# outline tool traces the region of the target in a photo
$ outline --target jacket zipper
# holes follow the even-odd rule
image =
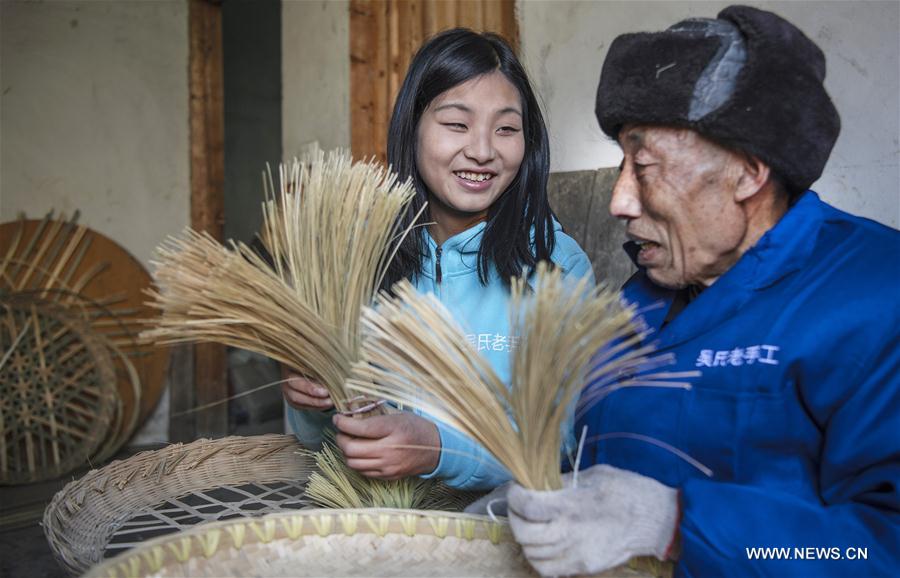
[[[442,273],[441,262],[442,246],[437,246],[436,251],[436,263],[435,268],[436,282],[439,286],[442,281]]]

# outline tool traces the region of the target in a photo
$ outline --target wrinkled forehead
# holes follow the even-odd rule
[[[618,143],[624,152],[633,152],[642,149],[650,149],[673,146],[682,147],[690,147],[700,143],[715,144],[692,129],[672,126],[647,124],[625,124],[618,135]]]

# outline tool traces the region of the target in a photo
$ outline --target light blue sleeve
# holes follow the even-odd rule
[[[557,238],[558,246],[554,251],[553,260],[562,268],[564,275],[564,280],[574,285],[581,279],[585,277],[589,277],[588,287],[592,288],[596,285],[595,276],[591,262],[588,257],[572,238],[562,234],[558,234]]]
[[[426,479],[433,478],[440,478],[448,485],[457,489],[472,490],[488,490],[500,485],[511,479],[510,473],[485,449],[469,437],[439,420],[432,420],[438,429],[441,441],[441,451],[438,465],[434,471],[421,477]]]

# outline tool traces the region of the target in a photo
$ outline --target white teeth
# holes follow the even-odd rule
[[[461,171],[454,173],[463,179],[475,182],[480,182],[491,179],[494,176],[488,173],[484,173],[464,172]]]

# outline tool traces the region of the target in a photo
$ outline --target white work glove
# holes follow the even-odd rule
[[[635,556],[651,555],[663,560],[674,539],[678,523],[678,491],[647,477],[607,465],[597,465],[578,473],[578,487],[571,487],[571,474],[564,476],[565,489],[557,491],[532,491],[514,483],[507,494],[511,528],[526,557],[535,569],[544,576],[557,576],[598,573],[625,563]]]
[[[508,516],[507,501],[507,493],[513,482],[505,482],[487,494],[476,500],[464,509],[464,513],[484,515],[504,516]],[[487,510],[490,504],[490,512]]]

